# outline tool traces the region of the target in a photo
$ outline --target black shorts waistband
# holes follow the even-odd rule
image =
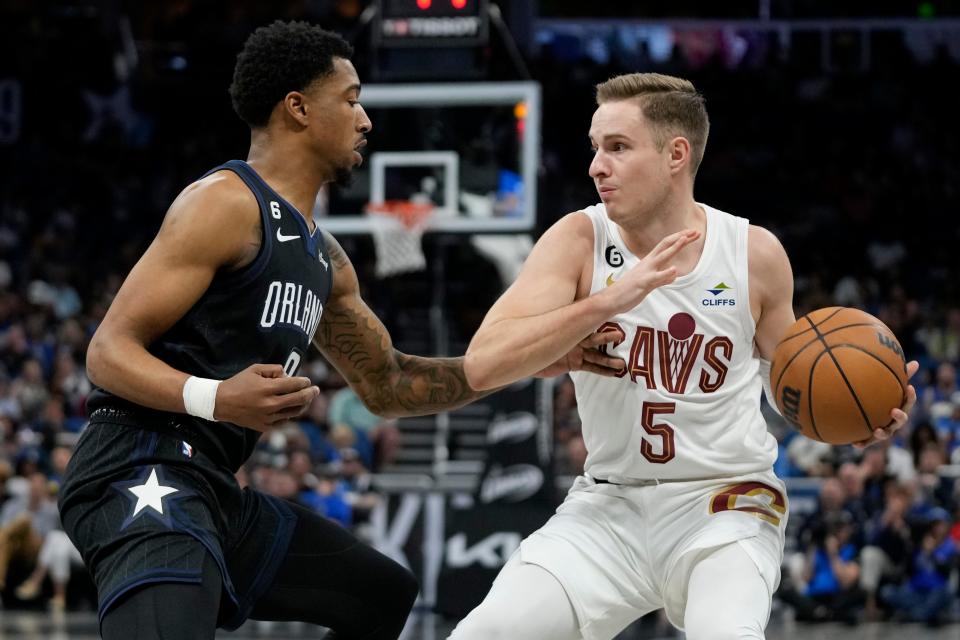
[[[209,436],[187,416],[145,408],[132,407],[102,406],[93,410],[89,417],[91,423],[113,423],[157,432],[187,441],[192,446],[202,452],[210,459],[218,464],[229,466],[223,454],[210,440]]]

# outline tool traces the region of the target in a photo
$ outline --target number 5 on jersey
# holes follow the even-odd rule
[[[643,402],[641,410],[641,425],[647,434],[662,438],[661,452],[657,453],[654,446],[647,438],[642,438],[641,453],[650,463],[663,464],[668,462],[675,457],[675,449],[674,428],[668,424],[654,422],[657,415],[674,414],[676,404],[672,402],[665,403],[659,402]]]

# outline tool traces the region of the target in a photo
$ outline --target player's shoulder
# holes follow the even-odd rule
[[[201,249],[213,259],[225,263],[233,263],[244,257],[252,236],[252,229],[257,228],[259,233],[260,215],[258,201],[242,180],[232,172],[221,171],[201,178],[184,188],[171,205],[167,212],[157,238],[158,242],[176,245],[181,248]]]
[[[755,280],[759,278],[777,285],[788,279],[792,281],[792,272],[788,256],[778,237],[771,231],[763,227],[751,224],[748,228],[748,262],[751,279]]]
[[[572,243],[578,245],[585,244],[592,247],[594,239],[594,230],[593,223],[586,210],[578,210],[564,215],[545,232],[543,238],[566,243]]]
[[[751,262],[756,261],[762,264],[773,262],[786,258],[786,253],[784,248],[778,237],[770,230],[751,223],[748,227],[748,251]]]
[[[245,213],[256,215],[259,210],[259,204],[255,196],[238,175],[231,171],[225,170],[210,174],[192,183],[183,189],[172,205],[170,212],[184,210],[202,210],[205,216],[213,216],[228,215],[232,217],[241,216]]]

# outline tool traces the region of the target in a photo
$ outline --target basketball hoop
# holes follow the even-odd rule
[[[375,273],[378,279],[404,273],[426,269],[426,261],[422,249],[422,234],[435,206],[431,203],[420,203],[407,200],[387,200],[379,203],[369,203],[365,209],[366,213],[373,218],[372,231],[376,253]]]

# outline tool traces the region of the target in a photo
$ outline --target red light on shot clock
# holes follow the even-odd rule
[[[467,0],[451,0],[451,4],[455,9],[460,10],[464,9],[467,3]]]
[[[416,0],[417,7],[421,10],[426,10],[430,8],[433,0]]]

